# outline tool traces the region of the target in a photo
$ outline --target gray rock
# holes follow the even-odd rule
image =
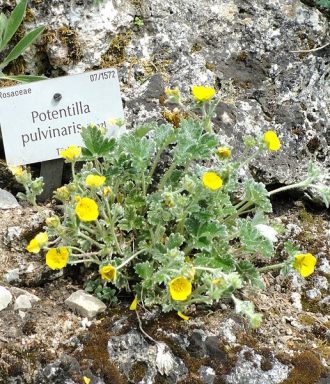
[[[83,375],[91,379],[91,384],[106,384],[103,380],[97,376],[92,374],[89,370],[85,371],[81,369],[78,361],[73,357],[64,354],[57,360],[53,362],[38,370],[36,378],[36,383],[41,384],[73,384],[77,383],[77,377],[81,382]]]
[[[320,261],[318,267],[317,267],[319,271],[323,272],[325,274],[330,275],[330,264],[326,257],[327,256],[320,258]]]
[[[13,227],[8,227],[7,231],[6,231],[4,240],[6,244],[10,244],[13,241],[21,238],[23,230],[22,229],[20,226],[11,226]]]
[[[328,377],[322,378],[315,384],[329,384],[330,382],[330,377],[328,374]]]
[[[109,339],[108,346],[108,350],[110,358],[119,368],[130,382],[136,383],[130,380],[133,373],[132,371],[137,364],[145,366],[145,373],[143,378],[138,382],[141,384],[153,384],[158,373],[159,366],[157,364],[157,354],[158,350],[156,344],[149,344],[142,335],[141,333],[134,330],[126,334],[118,336],[114,336]],[[167,377],[166,375],[166,382],[172,383],[176,383],[184,379],[188,371],[182,360],[180,358],[173,356],[171,352],[168,352],[173,360],[173,368]]]
[[[281,363],[275,358],[273,357],[271,362],[272,368],[266,371],[262,369],[261,364],[262,360],[262,356],[258,354],[253,350],[247,347],[244,347],[239,354],[235,367],[229,375],[225,376],[227,384],[274,384],[278,384],[285,380],[288,376],[289,371],[289,367]]]
[[[94,318],[96,315],[105,311],[107,307],[102,301],[95,297],[89,294],[82,290],[78,290],[70,295],[70,297],[65,300],[65,304],[71,309],[76,311],[80,316],[87,317],[90,319]]]
[[[320,300],[318,304],[320,304],[318,305],[324,308],[330,308],[330,295],[328,295],[325,297],[321,300]]]
[[[16,299],[15,301],[14,308],[16,310],[28,309],[32,307],[32,304],[40,300],[38,297],[26,291],[22,290],[19,290],[25,292],[24,294],[20,294]]]
[[[12,299],[12,295],[9,290],[2,286],[0,286],[0,311],[6,308],[11,303]]]
[[[19,272],[20,271],[19,268],[15,268],[15,269],[10,270],[4,275],[4,279],[10,284],[13,283],[18,282],[20,281]]]
[[[305,294],[308,299],[312,301],[313,301],[317,300],[321,298],[321,293],[319,289],[312,288],[314,289],[307,290]]]
[[[301,296],[301,294],[297,292],[293,292],[291,295],[292,307],[293,307],[299,311],[303,310],[302,309]]]
[[[32,303],[40,301],[40,298],[37,296],[24,289],[16,287],[11,287],[11,292],[17,297],[19,297],[21,295],[27,296],[31,302]]]
[[[213,368],[206,366],[201,366],[198,371],[198,375],[199,374],[201,379],[204,384],[213,384],[215,379],[216,374]]]
[[[0,209],[4,209],[2,210],[8,209],[12,209],[19,208],[20,206],[17,201],[15,197],[9,192],[5,190],[1,189],[0,190]]]
[[[219,333],[223,339],[227,342],[232,344],[236,342],[236,334],[240,331],[242,330],[242,326],[241,326],[234,320],[230,318],[220,325],[219,329]]]
[[[314,276],[312,280],[313,285],[315,289],[327,291],[329,288],[329,284],[327,278],[324,276]]]
[[[16,298],[15,302],[14,307],[15,310],[19,310],[32,308],[31,300],[30,300],[29,296],[25,295],[20,295],[20,296]]]

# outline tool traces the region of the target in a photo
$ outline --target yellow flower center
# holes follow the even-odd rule
[[[67,265],[69,257],[69,252],[67,248],[65,247],[62,247],[58,248],[51,248],[47,251],[46,256],[46,264],[53,270],[57,269],[61,269],[65,267]]]
[[[223,183],[221,177],[214,172],[208,171],[209,172],[205,172],[202,177],[202,181],[204,186],[214,191],[217,190],[222,187]]]
[[[101,267],[99,271],[100,274],[102,279],[106,281],[114,281],[116,278],[117,273],[117,269],[113,266],[111,265],[108,265]]]
[[[98,218],[99,214],[98,206],[96,202],[92,199],[85,197],[86,198],[81,198],[78,202],[76,206],[75,211],[80,220],[83,221],[87,222],[96,220]]]
[[[192,94],[196,102],[204,102],[208,101],[214,97],[216,93],[215,89],[211,87],[199,86],[193,86],[192,89]]]
[[[180,276],[170,281],[169,286],[170,294],[173,300],[180,301],[184,301],[191,295],[192,291],[192,285],[190,281],[184,277]]]
[[[306,254],[301,254],[295,255],[293,266],[303,277],[307,277],[313,273],[316,263],[316,259],[312,254],[308,253]]]
[[[271,151],[277,151],[281,148],[281,144],[279,139],[277,135],[274,131],[268,131],[264,133],[263,138],[264,143],[266,144],[268,149]]]

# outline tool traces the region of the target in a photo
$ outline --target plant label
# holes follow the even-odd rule
[[[80,130],[90,124],[95,124],[102,128],[107,129],[109,136],[114,137],[125,131],[125,127],[120,128],[110,122],[116,119],[124,119],[124,115],[120,91],[118,76],[116,69],[110,68],[80,74],[41,81],[5,88],[0,88],[0,123],[3,139],[7,164],[13,165],[21,165],[60,158],[59,151],[71,145],[82,145]]]

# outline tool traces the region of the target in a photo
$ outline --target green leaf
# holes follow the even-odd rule
[[[244,281],[249,281],[251,284],[260,288],[264,288],[264,285],[261,279],[257,270],[251,262],[245,260],[241,260],[243,261],[238,262],[236,266],[237,271],[242,277]]]
[[[23,20],[28,0],[23,0],[19,2],[19,3],[12,12],[7,22],[6,28],[4,32],[2,41],[0,47],[0,51],[7,46],[8,43],[15,33],[22,22]]]
[[[120,220],[119,225],[120,229],[128,232],[133,230],[136,229],[141,229],[143,224],[143,218],[137,215],[136,208],[133,206],[126,206],[125,209],[124,213],[124,217]]]
[[[101,130],[96,126],[91,125],[86,128],[82,128],[81,134],[84,143],[88,151],[83,151],[83,155],[105,156],[114,149],[116,140],[113,138],[110,139],[103,134]]]
[[[263,183],[259,183],[254,181],[255,180],[249,180],[244,183],[245,194],[245,199],[253,203],[258,207],[264,212],[272,212],[272,206],[269,199],[269,194],[265,187]]]
[[[239,236],[243,249],[252,254],[256,255],[260,254],[265,257],[270,258],[273,256],[274,249],[273,248],[273,243],[261,235],[259,231],[255,227],[255,223],[248,219],[244,220],[239,220],[238,224],[239,228]]]
[[[132,166],[138,172],[144,172],[148,167],[151,161],[154,151],[154,142],[145,137],[138,139],[130,134],[126,134],[121,137],[119,146],[118,150],[124,152],[128,154],[130,158]]]
[[[145,262],[134,265],[134,268],[136,272],[142,279],[146,279],[150,278],[153,274],[153,267],[151,263],[149,262]]]
[[[203,123],[200,121],[187,120],[183,120],[180,124],[177,135],[177,144],[173,151],[173,157],[175,162],[179,165],[183,165],[190,161],[195,160],[207,160],[211,157],[212,153],[218,142],[214,134],[204,133]]]
[[[171,249],[178,248],[182,245],[185,240],[185,239],[181,234],[177,233],[171,233],[165,244],[166,248]]]
[[[214,251],[210,253],[199,253],[195,255],[194,260],[194,265],[199,266],[201,266],[213,268],[218,268],[225,272],[229,272],[234,270],[235,268],[235,263],[231,256],[227,253],[224,253],[220,254]]]
[[[166,148],[169,145],[175,141],[176,135],[172,125],[166,124],[162,124],[164,125],[157,126],[155,129],[154,133],[153,138],[156,144],[156,148],[157,150]]]
[[[45,26],[42,26],[37,28],[30,32],[21,39],[11,51],[8,55],[3,61],[0,66],[0,69],[4,68],[7,64],[14,60],[21,55],[21,53],[35,41],[44,30]]]
[[[155,125],[154,123],[150,123],[150,124],[145,123],[144,125],[139,126],[135,129],[134,134],[136,137],[141,138],[147,135],[151,130],[155,129]]]
[[[187,231],[192,238],[190,241],[193,247],[197,249],[210,251],[212,246],[212,240],[217,237],[224,239],[228,237],[226,226],[215,220],[210,220],[207,222],[202,221],[202,214],[199,218],[194,217],[188,218],[185,224]]]

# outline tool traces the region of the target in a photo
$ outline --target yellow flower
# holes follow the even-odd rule
[[[103,188],[103,196],[106,197],[112,193],[112,191],[111,187],[107,186]]]
[[[69,146],[69,147],[65,149],[60,151],[60,156],[62,157],[69,162],[73,162],[77,160],[80,157],[81,153],[81,148],[74,145],[73,146]]]
[[[129,309],[133,311],[136,310],[138,301],[137,298],[137,296],[135,296],[135,297],[129,308]]]
[[[192,285],[190,281],[184,277],[180,276],[170,281],[169,286],[170,294],[173,300],[180,301],[184,301],[191,295],[192,291]]]
[[[227,147],[219,147],[217,150],[217,154],[220,158],[224,159],[226,158],[230,158],[231,156],[231,149]]]
[[[313,273],[314,272],[314,268],[316,264],[316,259],[312,254],[308,253],[306,254],[301,254],[295,255],[293,266],[303,277],[307,277]]]
[[[263,138],[264,143],[266,144],[268,149],[271,151],[277,151],[281,148],[281,144],[279,139],[275,132],[273,131],[268,131],[264,133]]]
[[[91,379],[85,376],[83,377],[84,383],[85,384],[90,384],[91,380]]]
[[[104,176],[102,176],[90,174],[90,175],[87,176],[85,180],[86,185],[91,188],[98,188],[105,183],[106,179],[106,177]]]
[[[187,316],[181,312],[179,310],[177,313],[179,317],[186,321],[189,320],[189,316]]]
[[[65,247],[62,247],[58,248],[51,248],[47,251],[46,256],[46,264],[53,270],[57,269],[61,269],[65,267],[67,265],[69,257],[69,252],[67,248]]]
[[[214,172],[207,171],[209,172],[205,172],[202,177],[202,181],[204,186],[214,191],[220,189],[223,184],[223,182],[220,176],[219,176]]]
[[[26,248],[28,252],[33,253],[39,253],[41,248],[46,244],[48,240],[48,236],[46,232],[40,232],[31,240]]]
[[[13,175],[17,177],[22,176],[22,175],[24,171],[22,167],[20,166],[12,166],[14,167],[9,167],[9,168]]]
[[[211,87],[199,86],[193,86],[192,89],[192,93],[195,100],[195,101],[200,102],[204,102],[208,101],[214,97],[216,93],[215,89]]]
[[[90,198],[84,197],[79,200],[76,206],[75,211],[80,220],[86,222],[93,221],[97,219],[99,215],[98,205],[97,204],[94,200]]]
[[[116,278],[117,273],[117,269],[114,266],[110,265],[106,265],[102,267],[101,267],[99,271],[100,274],[102,279],[108,281],[114,281]]]

